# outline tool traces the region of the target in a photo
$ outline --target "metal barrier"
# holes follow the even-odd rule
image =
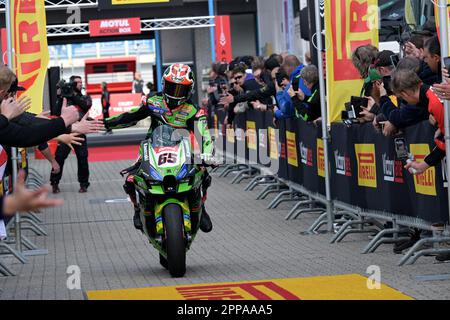
[[[271,193],[276,195],[268,204],[267,209],[274,209],[284,202],[294,202],[294,205],[286,216],[285,220],[296,219],[305,214],[318,214],[319,216],[309,228],[300,234],[317,234],[325,232],[320,229],[329,222],[326,208],[327,200],[322,191],[321,186],[309,181],[308,185],[314,185],[320,192],[305,187],[298,175],[295,182],[288,178],[293,173],[285,169],[282,176],[269,170],[266,166],[256,163],[250,163],[247,158],[237,157],[234,152],[225,152],[224,157],[228,160],[235,161],[212,170],[221,177],[226,177],[233,173],[237,174],[230,182],[236,185],[246,179],[250,179],[245,187],[244,191],[253,191],[258,187],[257,200],[266,199]],[[334,233],[330,240],[331,244],[341,243],[348,235],[357,234],[367,234],[372,237],[362,249],[361,254],[374,253],[382,244],[393,244],[410,239],[404,235],[409,228],[432,231],[433,223],[419,217],[409,216],[401,214],[391,213],[389,211],[363,208],[357,205],[351,205],[334,197],[332,203],[334,220]],[[444,232],[434,232],[433,236],[424,238],[411,247],[398,263],[399,265],[412,264],[424,255],[450,253],[450,249],[445,243],[450,241],[450,237]],[[304,138],[312,132],[301,132],[302,139],[311,139],[304,143],[312,149],[317,148],[317,154],[319,154],[320,145],[313,145],[312,141],[319,138],[315,137]],[[375,143],[391,143],[388,138],[380,137],[371,137],[368,142]],[[440,178],[434,182],[438,193],[438,198],[443,195],[439,187],[442,182]],[[420,128],[415,130],[427,135],[426,124],[422,124]],[[308,172],[299,172],[300,177],[311,178]],[[292,124],[281,128],[285,130],[295,131]],[[404,181],[404,188],[414,188],[414,184],[409,184]],[[332,144],[340,144],[336,139],[332,139]],[[300,141],[296,140],[290,145],[298,145]],[[419,213],[423,212],[421,204],[419,209],[415,208]],[[252,115],[248,116],[247,121],[253,119]],[[350,144],[347,137],[345,143]],[[388,145],[386,151],[393,146]],[[355,151],[347,148],[350,153]],[[344,168],[336,168],[335,169],[347,170]],[[318,165],[318,159],[314,167]],[[336,157],[340,156],[336,152]],[[245,121],[241,120],[241,124]]]
[[[8,235],[6,239],[0,241],[0,274],[6,276],[12,276],[16,275],[14,271],[7,266],[1,259],[5,257],[11,257],[23,264],[28,263],[28,256],[44,255],[48,254],[48,250],[38,248],[30,239],[26,237],[22,231],[29,230],[37,236],[47,236],[47,231],[40,225],[44,222],[37,216],[35,212],[30,212],[22,214],[19,224],[20,231],[20,239],[17,238],[16,231],[16,216],[13,216],[6,226],[7,234]],[[44,178],[35,169],[27,167],[28,173],[26,182],[26,186],[31,189],[36,189],[40,187],[44,184]],[[17,250],[16,245],[18,240],[25,250]]]

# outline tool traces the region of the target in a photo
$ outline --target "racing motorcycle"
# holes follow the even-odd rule
[[[149,139],[140,143],[140,166],[134,178],[138,201],[141,209],[140,213],[144,228],[144,233],[150,242],[159,252],[160,264],[169,271],[172,277],[183,277],[186,271],[186,254],[198,232],[202,211],[202,185],[203,171],[196,163],[190,139],[184,136],[177,136],[176,130],[171,126],[164,124],[155,128]]]

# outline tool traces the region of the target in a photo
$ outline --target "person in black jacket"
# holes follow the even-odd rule
[[[435,83],[442,83],[441,56],[441,49],[439,39],[436,35],[426,41],[424,45],[424,60],[430,69],[433,74],[436,75],[435,82],[430,84],[431,86]],[[421,79],[425,76],[419,76]]]
[[[79,193],[86,193],[89,186],[89,174],[88,153],[88,149],[85,134],[80,137],[84,139],[81,145],[75,145],[74,148],[78,163],[78,180],[80,184]],[[67,96],[68,102],[71,105],[76,107],[79,112],[79,119],[82,119],[89,111],[92,105],[91,97],[82,95],[81,91],[82,89],[82,80],[80,76],[72,76],[69,83],[73,83],[73,91],[71,95]],[[60,172],[51,174],[50,179],[53,190],[53,193],[60,193],[59,182],[63,173],[63,169],[65,160],[71,152],[71,148],[69,146],[59,143],[55,154],[55,158],[60,167]],[[58,100],[57,105],[59,105],[64,98],[59,90],[58,95]]]
[[[102,89],[101,102],[102,108],[103,120],[104,120],[110,117],[109,113],[110,103],[110,94],[107,87],[107,83],[106,82],[102,82]],[[109,128],[105,128],[107,129],[105,133],[103,134],[112,134],[112,130]]]
[[[424,60],[425,53],[424,52],[424,45],[425,41],[431,38],[424,35],[415,33],[411,37],[405,45],[405,56],[408,57],[416,58],[420,60],[420,67],[418,73],[420,79],[426,84],[430,86],[438,82],[438,75],[435,71],[434,73]]]

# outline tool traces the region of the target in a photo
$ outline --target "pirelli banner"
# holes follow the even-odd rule
[[[19,85],[27,89],[22,94],[31,98],[32,102],[30,112],[37,114],[43,111],[43,96],[45,79],[49,60],[49,54],[47,42],[45,6],[44,0],[11,0],[11,14],[12,30],[10,30],[12,38],[14,50],[14,69],[19,81]]]
[[[331,189],[333,199],[365,209],[419,218],[429,222],[448,222],[447,192],[444,186],[447,180],[444,176],[440,165],[427,171],[423,174],[413,176],[404,169],[405,162],[397,158],[394,141],[375,131],[371,124],[346,126],[341,123],[333,123],[331,127],[330,157]],[[244,156],[250,162],[268,166],[267,159],[278,161],[277,176],[299,184],[314,193],[325,194],[325,182],[324,175],[325,167],[323,141],[321,137],[321,128],[297,119],[280,120],[274,127],[272,113],[252,110],[236,115],[234,127],[223,132],[219,119],[225,119],[225,110],[219,108],[213,117],[215,131],[225,144],[226,152],[230,155],[239,155],[240,160]],[[415,126],[407,128],[403,135],[409,151],[417,161],[422,161],[434,147],[434,128],[426,121]]]
[[[341,120],[341,112],[345,104],[350,96],[359,96],[362,88],[363,82],[358,72],[352,63],[352,53],[358,47],[364,45],[371,44],[378,47],[378,0],[327,0],[325,3],[325,20],[326,40],[324,45],[326,49],[327,80],[327,100],[329,119],[329,123]]]
[[[331,179],[333,198],[363,208],[374,210],[385,211],[397,214],[421,218],[430,222],[448,221],[447,195],[444,185],[444,179],[440,166],[427,170],[424,174],[413,176],[404,169],[405,163],[397,159],[393,139],[389,139],[376,132],[370,124],[353,126],[349,128],[342,124],[338,123],[332,125],[331,133],[332,139],[330,151]],[[433,137],[434,131],[427,121],[418,125],[408,128],[404,134],[409,150],[414,156],[417,161],[422,161],[434,146]]]

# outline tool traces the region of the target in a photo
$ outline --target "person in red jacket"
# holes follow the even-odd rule
[[[392,81],[392,90],[398,97],[404,100],[410,105],[421,105],[427,108],[427,110],[430,115],[430,122],[434,125],[438,127],[435,137],[435,142],[436,146],[433,150],[424,160],[424,162],[410,161],[405,167],[411,174],[421,174],[429,168],[438,164],[445,156],[445,143],[442,137],[444,131],[444,106],[438,97],[433,91],[433,89],[422,83],[421,79],[418,76],[413,70],[398,70],[393,74]],[[422,103],[426,101],[426,106]]]

